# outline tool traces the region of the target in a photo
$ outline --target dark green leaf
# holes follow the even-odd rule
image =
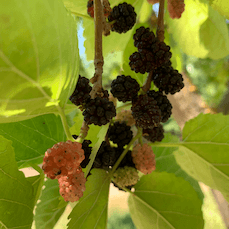
[[[0,136],[0,179],[1,183],[0,196],[0,224],[1,228],[16,228],[31,229],[33,219],[33,215],[34,201],[35,197],[33,192],[33,188],[30,182],[27,181],[22,171],[18,171],[17,165],[15,159],[14,150],[12,146],[12,142],[6,139],[2,136]]]
[[[36,227],[38,229],[49,229],[54,227],[57,222],[64,211],[67,204],[68,203],[66,203],[60,207],[59,206],[60,201],[61,203],[60,197],[61,197],[59,193],[59,185],[57,180],[46,179],[48,180],[44,183],[45,187],[42,192],[40,199],[40,201],[37,205],[34,218]]]
[[[67,140],[64,131],[60,117],[53,114],[48,114],[31,119],[14,123],[4,123],[0,124],[0,134],[6,138],[13,141],[13,146],[15,149],[15,154],[18,165],[21,168],[30,166],[29,162],[30,163],[38,164],[43,162],[42,161],[45,153],[47,149],[51,147],[58,142]]]

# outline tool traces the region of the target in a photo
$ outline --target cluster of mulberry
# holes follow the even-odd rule
[[[182,75],[178,73],[178,71],[173,69],[170,59],[172,55],[170,51],[170,47],[165,44],[164,42],[160,42],[157,38],[154,33],[147,28],[142,26],[137,29],[133,37],[134,41],[134,45],[138,48],[138,51],[133,53],[129,58],[130,62],[129,63],[131,70],[135,71],[136,73],[140,72],[142,74],[153,71],[153,75],[152,79],[154,83],[159,89],[162,92],[169,93],[173,94],[180,91],[184,87]]]
[[[47,176],[51,179],[58,179],[60,189],[59,190],[65,201],[69,201],[73,202],[79,200],[79,198],[83,196],[83,191],[84,193],[86,180],[84,177],[84,174],[80,165],[85,158],[84,154],[84,150],[82,148],[82,144],[68,140],[67,142],[60,142],[56,144],[51,148],[46,151],[43,159],[43,163],[42,168]]]
[[[143,128],[143,137],[152,142],[161,141],[164,137],[164,131],[161,123],[165,123],[170,118],[172,111],[172,105],[165,94],[173,94],[180,91],[184,86],[182,75],[178,73],[178,71],[173,69],[170,59],[172,55],[170,51],[170,47],[163,42],[160,42],[153,32],[148,28],[142,26],[137,29],[133,37],[134,41],[134,46],[139,50],[133,53],[129,58],[130,62],[129,63],[131,70],[143,74],[146,72],[150,72],[152,81],[159,91],[150,90],[132,99],[132,105],[131,109],[133,118],[134,117],[136,126]]]
[[[109,94],[107,90],[102,89],[101,93],[103,97],[98,96],[93,99],[91,98],[90,93],[92,89],[93,88],[89,85],[89,81],[87,78],[79,76],[79,78],[76,86],[74,91],[70,97],[69,100],[77,106],[81,105],[83,112],[84,117],[84,121],[89,125],[92,124],[101,126],[107,124],[112,118],[116,116],[116,112],[115,107],[113,102],[109,101]]]
[[[172,55],[170,51],[170,47],[168,46],[163,42],[159,42],[157,38],[155,36],[153,32],[149,31],[149,28],[146,28],[142,26],[136,30],[136,32],[133,37],[134,39],[134,45],[138,48],[138,52],[134,52],[129,58],[130,62],[129,63],[131,70],[135,71],[136,73],[139,72],[143,74],[146,72],[149,72],[167,63],[170,59]]]
[[[85,123],[88,125],[92,124],[100,126],[110,123],[107,134],[98,151],[92,166],[92,168],[103,169],[107,171],[111,170],[122,154],[128,144],[133,142],[133,132],[130,126],[135,126],[142,129],[142,136],[147,140],[152,142],[161,141],[164,137],[164,130],[161,123],[165,123],[169,119],[171,115],[172,106],[167,97],[167,93],[174,94],[180,91],[184,86],[182,75],[172,67],[170,47],[163,42],[160,41],[150,29],[142,26],[136,30],[136,32],[133,37],[134,41],[134,46],[138,49],[129,58],[130,69],[140,74],[151,73],[151,78],[158,91],[144,89],[140,91],[140,86],[137,80],[128,75],[119,75],[112,81],[110,93],[102,88],[97,92],[95,97],[91,96],[92,89],[87,78],[80,76],[73,92],[69,99],[70,101],[81,109],[83,114]],[[59,142],[45,152],[42,168],[49,179],[57,179],[59,184],[59,191],[64,200],[73,202],[78,200],[82,197],[85,190],[86,179],[82,170],[87,166],[91,159],[92,148],[90,140],[84,140],[82,144],[77,142],[68,141],[64,142]],[[156,163],[155,156],[151,147],[147,143],[135,145],[132,151],[128,150],[114,173],[112,182],[121,190],[126,188],[130,189],[139,181],[138,170],[146,175],[155,170]],[[103,13],[105,17],[110,25],[111,30],[121,34],[131,30],[136,22],[136,14],[133,6],[125,2],[118,5],[111,9],[108,2],[104,3],[109,5],[103,5]],[[184,5],[182,1],[178,5],[177,1],[169,0],[168,5],[170,16],[174,18],[179,18],[184,10]],[[124,103],[131,102],[131,110],[127,111],[123,110],[116,115],[116,109],[114,104],[117,100]],[[94,18],[94,0],[88,0],[87,7],[87,12],[90,17]],[[109,100],[110,96],[115,102]],[[73,135],[75,139],[78,137]]]

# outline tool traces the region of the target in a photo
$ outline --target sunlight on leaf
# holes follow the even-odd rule
[[[221,15],[225,16],[228,20],[229,18],[229,4],[228,0],[208,0],[213,9],[218,11]]]
[[[0,108],[0,122],[14,122],[28,119],[43,114],[57,112],[56,105],[59,103],[63,108],[69,96],[73,90],[78,76],[78,61],[79,63],[78,52],[76,22],[70,14],[66,10],[63,4],[60,0],[35,0],[31,1],[27,0],[3,1],[0,10],[0,38],[0,89],[1,93],[0,98],[1,103]]]
[[[171,19],[168,14],[168,11],[166,14],[166,20],[168,24],[169,30],[172,34],[174,39],[179,46],[187,55],[195,56],[201,58],[207,58],[218,59],[226,57],[229,53],[229,40],[228,29],[226,23],[225,18],[216,11],[212,9],[209,5],[204,2],[200,0],[193,1],[185,1],[185,10],[180,19]]]

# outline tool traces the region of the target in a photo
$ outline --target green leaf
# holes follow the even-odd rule
[[[92,167],[94,161],[96,157],[98,151],[101,145],[101,144],[105,139],[106,134],[109,127],[109,122],[107,125],[103,125],[100,129],[99,134],[98,132],[97,137],[98,139],[93,147],[90,157],[90,160],[86,168],[86,175],[88,175]]]
[[[33,188],[34,204],[35,206],[39,198],[41,191],[42,185],[43,187],[44,178],[44,174],[40,174],[40,175],[29,177],[26,178],[26,180],[30,182]]]
[[[229,145],[228,137],[229,135],[229,116],[225,116],[221,114],[200,114],[195,118],[186,123],[183,132],[183,143],[181,143],[179,148],[174,154],[178,164],[180,165],[182,169],[195,179],[204,183],[212,188],[220,191],[224,194],[226,199],[229,201]]]
[[[229,19],[229,4],[228,0],[208,0],[211,6],[214,10],[216,10],[222,15],[228,19]]]
[[[174,173],[177,177],[181,177],[183,178],[191,184],[197,193],[200,199],[203,200],[203,194],[197,181],[190,176],[185,172],[181,168],[177,163],[173,153],[179,147],[158,147],[158,146],[151,143],[152,148],[154,153],[156,157],[156,170],[157,172],[161,172]],[[165,134],[165,138],[163,139],[161,143],[171,143],[171,142],[175,143],[179,143],[180,142],[178,137],[171,134]]]
[[[68,10],[77,14],[86,16],[88,17],[88,20],[90,18],[87,13],[87,2],[83,0],[78,1],[76,0],[63,0],[63,2],[65,6]]]
[[[60,0],[32,0],[20,0],[22,1],[13,0],[11,1],[3,1],[0,10],[0,25],[0,89],[1,93],[0,98],[1,102],[0,109],[0,122],[14,122],[24,120],[44,114],[58,112],[57,104],[63,107],[73,90],[78,76],[78,48],[77,39],[76,22],[70,14],[66,10],[63,4]]]
[[[68,229],[73,229],[77,228],[86,229],[90,228],[97,229],[105,229],[107,222],[107,215],[108,199],[110,180],[105,170],[99,169],[92,169],[91,171],[92,175],[89,176],[86,185],[86,190],[83,196],[78,203],[74,208],[69,216],[71,219],[68,225]]]
[[[127,43],[132,35],[132,30],[131,30],[126,33],[120,34],[115,32],[111,32],[110,36],[103,37],[103,55],[105,56],[109,53],[124,50],[127,44]],[[90,60],[94,59],[94,22],[86,19],[83,20],[83,25],[85,29],[84,32],[85,41],[84,45],[86,50],[87,59]],[[126,2],[133,5],[138,16],[143,2],[143,0],[127,0]],[[119,0],[117,1],[113,1],[113,4],[117,5],[121,2],[123,2],[124,1]],[[111,4],[112,6],[112,1]]]
[[[1,183],[0,196],[0,224],[1,228],[21,228],[30,229],[32,224],[33,218],[34,198],[32,185],[26,179],[22,171],[18,171],[17,165],[15,159],[14,150],[12,146],[12,142],[6,139],[2,136],[0,136],[0,179]]]
[[[15,149],[15,155],[18,166],[21,168],[30,166],[30,163],[38,164],[42,163],[44,155],[47,149],[51,147],[58,142],[62,141],[66,141],[66,137],[65,134],[60,117],[53,114],[49,114],[47,115],[39,116],[35,118],[27,120],[14,123],[6,123],[0,124],[0,134],[13,142],[13,146]]]
[[[142,176],[140,181],[135,186],[135,192],[129,196],[128,203],[131,216],[135,226],[139,229],[150,229],[154,228],[167,229],[201,229],[204,225],[201,209],[202,202],[201,202],[192,186],[182,178],[178,178],[173,174],[153,172],[151,174]]]
[[[139,17],[139,22],[142,23],[147,22],[147,21],[151,15],[152,13],[152,5],[151,5],[146,1],[144,1],[142,5],[141,12],[140,10]]]
[[[174,40],[187,55],[195,56],[201,58],[207,58],[218,59],[226,57],[229,53],[229,40],[228,29],[226,23],[225,18],[211,8],[205,1],[197,0],[190,0],[185,2],[185,10],[180,19],[171,19],[167,11],[166,18],[169,28],[173,35]]]
[[[37,205],[37,206],[34,218],[36,227],[38,229],[48,229],[53,228],[61,216],[64,211],[67,204],[66,202],[64,206],[62,205],[59,209],[59,204],[61,201],[59,198],[61,197],[59,193],[59,185],[57,180],[46,179],[48,180],[44,183],[45,187],[42,192],[40,199],[40,201]]]

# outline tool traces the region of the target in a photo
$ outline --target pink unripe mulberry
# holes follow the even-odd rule
[[[67,176],[60,176],[58,180],[59,184],[59,190],[60,194],[64,199],[66,201],[74,202],[79,200],[83,195],[84,190],[85,192],[85,187],[86,179],[84,176],[84,174],[81,168],[80,168],[77,174],[71,174]]]
[[[141,146],[142,145],[138,144],[133,148],[132,153],[133,161],[137,169],[146,175],[146,174],[150,174],[156,168],[155,165],[156,165],[155,156],[151,147],[145,143]]]
[[[172,19],[177,18],[178,20],[181,16],[185,9],[185,7],[184,0],[168,0],[168,8],[169,14]]]
[[[84,155],[84,151],[82,148],[82,144],[77,142],[73,142],[69,140],[65,142],[60,142],[56,144],[51,148],[46,151],[43,160],[43,164],[42,168],[47,176],[48,177],[52,179],[58,179],[60,175],[61,176],[66,176],[70,174],[80,173],[79,172],[80,163],[84,160],[85,156]]]

